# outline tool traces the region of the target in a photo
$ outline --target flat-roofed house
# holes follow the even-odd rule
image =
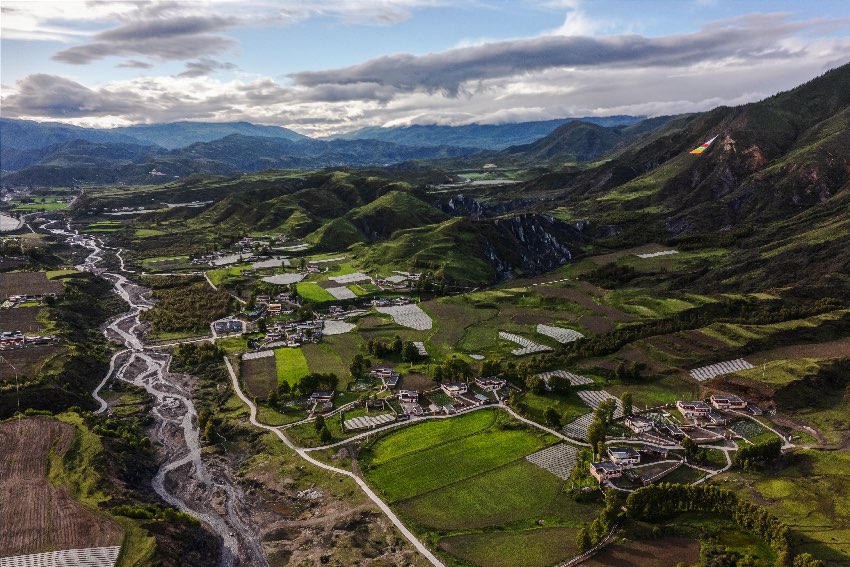
[[[442,384],[441,389],[448,395],[454,397],[462,395],[467,392],[467,384],[460,382],[454,382],[456,383]]]
[[[626,427],[637,433],[642,433],[650,431],[654,428],[654,422],[650,419],[640,416],[634,415],[632,416],[627,416],[624,421]]]
[[[732,395],[712,395],[710,398],[711,405],[716,409],[720,410],[733,409],[746,409],[748,403],[740,398],[740,397]]]
[[[590,463],[589,467],[591,475],[600,482],[608,481],[608,479],[622,476],[622,468],[614,463],[606,461],[600,461],[602,462]]]
[[[686,419],[690,419],[700,417],[707,417],[711,411],[711,407],[703,401],[693,401],[689,402],[681,401],[677,401],[676,404],[677,408]]]
[[[640,453],[631,447],[609,447],[607,450],[607,454],[612,463],[622,466],[634,466],[640,463]]]

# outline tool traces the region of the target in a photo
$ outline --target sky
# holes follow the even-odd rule
[[[250,0],[48,1],[1,0],[0,5],[0,116],[100,127],[185,120],[221,122],[239,120],[286,127],[309,136],[329,136],[369,126],[492,123],[622,114],[654,116],[698,111],[755,101],[800,84],[850,60],[850,3],[845,0],[667,0],[447,0]]]

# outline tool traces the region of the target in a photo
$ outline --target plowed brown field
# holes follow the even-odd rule
[[[0,507],[0,556],[10,556],[65,549],[120,545],[123,539],[123,530],[119,525],[97,514],[71,498],[65,486],[54,487],[47,478],[50,454],[62,455],[71,447],[74,437],[74,427],[49,418],[11,419],[0,424]]]

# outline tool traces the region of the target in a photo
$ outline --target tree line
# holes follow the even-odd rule
[[[737,525],[762,539],[777,553],[777,566],[789,566],[791,555],[788,528],[785,524],[761,507],[738,498],[734,492],[713,486],[661,483],[640,488],[630,494],[626,501],[627,514],[630,518],[651,522],[656,522],[682,512],[709,512],[731,517]]]

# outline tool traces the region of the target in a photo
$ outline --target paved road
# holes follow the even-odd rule
[[[381,500],[363,480],[349,471],[334,467],[321,462],[310,456],[303,448],[297,447],[286,437],[280,429],[263,424],[257,420],[257,409],[253,402],[242,392],[235,372],[228,358],[225,356],[224,360],[231,378],[232,386],[239,397],[250,409],[249,419],[252,425],[275,433],[281,440],[285,444],[302,458],[320,468],[352,478],[375,504],[381,509],[399,530],[430,563],[437,567],[444,567],[444,564],[407,529],[386,503]]]

